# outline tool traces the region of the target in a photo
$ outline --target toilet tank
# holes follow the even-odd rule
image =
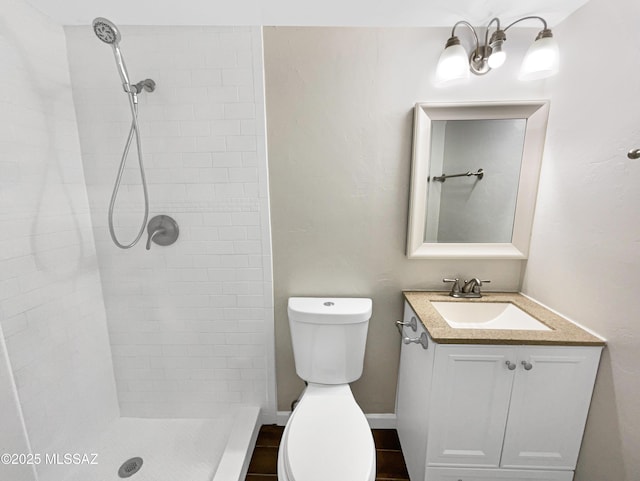
[[[365,298],[288,298],[288,313],[296,370],[299,377],[308,382],[323,384],[345,384],[357,380],[362,374],[368,324],[372,311],[372,300]]]

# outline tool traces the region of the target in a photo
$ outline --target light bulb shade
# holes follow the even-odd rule
[[[552,36],[545,36],[536,40],[529,48],[522,63],[519,78],[523,80],[533,80],[545,78],[555,75],[559,69],[559,49],[556,42]]]
[[[492,47],[492,51],[488,59],[488,64],[491,69],[495,69],[501,67],[504,63],[506,59],[506,52],[502,48],[502,41],[497,41]]]
[[[440,56],[437,66],[436,74],[439,81],[443,82],[455,80],[461,80],[469,78],[470,74],[467,51],[459,44],[454,44],[446,47]]]
[[[504,30],[498,29],[492,35],[489,43],[490,53],[487,61],[488,65],[491,69],[495,69],[501,67],[504,63],[506,59],[506,53],[503,48],[506,37]]]

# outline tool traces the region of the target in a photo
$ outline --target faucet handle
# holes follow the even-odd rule
[[[145,249],[150,250],[151,244],[152,241],[158,245],[165,246],[173,244],[179,236],[179,228],[177,222],[169,216],[165,215],[159,215],[152,218],[147,225],[148,237]]]
[[[491,280],[481,280],[477,287],[479,293],[480,289],[479,289],[483,284],[490,283],[491,283]]]
[[[452,289],[451,287],[450,295],[453,295],[454,293],[458,293],[461,291],[459,278],[451,279],[443,278],[443,282],[453,282]]]
[[[480,294],[480,288],[483,284],[492,282],[489,280],[481,280],[477,278],[474,278],[468,281],[464,281],[465,284],[463,288],[463,292],[470,292],[469,291]],[[465,290],[465,288],[469,288],[466,291]]]
[[[166,233],[166,229],[160,226],[159,226],[152,230],[148,229],[148,238],[146,244],[146,250],[150,250],[151,246],[151,242],[156,240],[156,237],[164,236]]]

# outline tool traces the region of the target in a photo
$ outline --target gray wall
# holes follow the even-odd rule
[[[640,3],[626,0],[615,10],[604,0],[593,0],[554,31],[562,45],[562,71],[556,79],[534,83],[517,81],[518,48],[530,42],[510,34],[509,59],[503,68],[461,86],[434,90],[430,75],[449,31],[413,29],[265,29],[267,107],[273,222],[275,302],[279,408],[286,409],[303,385],[295,376],[285,309],[287,296],[309,294],[371,295],[375,302],[364,375],[353,389],[366,411],[392,411],[399,340],[390,324],[401,312],[400,289],[407,287],[436,287],[441,274],[476,273],[493,278],[492,289],[519,289],[520,262],[408,261],[403,257],[411,134],[410,110],[415,101],[515,100],[552,98],[530,258],[521,290],[607,337],[609,343],[603,355],[575,481],[635,480],[640,470],[640,402],[638,299],[631,290],[640,268],[638,255],[640,190],[637,185],[640,163],[626,159],[626,150],[640,147],[637,108],[640,98],[640,65],[637,61],[640,37],[634,36],[634,19],[640,18]],[[623,35],[622,49],[613,53],[589,31],[595,23],[606,25],[606,33]],[[603,61],[597,69],[583,59],[585,50]]]
[[[474,84],[451,90],[434,90],[431,77],[439,54],[448,34],[448,29],[293,28],[264,28],[268,147],[273,243],[278,410],[287,410],[304,386],[295,373],[286,309],[288,296],[365,296],[373,298],[373,315],[370,325],[363,377],[352,385],[356,398],[367,413],[394,413],[399,350],[399,337],[392,323],[402,315],[402,290],[412,288],[441,288],[443,276],[477,276],[493,280],[492,290],[519,290],[522,263],[518,261],[444,261],[406,260],[405,249],[409,191],[413,104],[419,101],[429,101],[544,98],[540,85],[512,85],[516,66],[506,66],[488,82],[483,78]]]
[[[446,127],[443,165],[431,171],[431,175],[439,176],[444,172],[451,175],[467,172],[476,172],[481,167],[485,173],[482,179],[471,177],[452,178],[442,182],[430,182],[429,188],[441,189],[438,238],[438,242],[510,242],[512,237],[514,217],[526,123],[525,119],[494,119],[482,121],[446,121]]]

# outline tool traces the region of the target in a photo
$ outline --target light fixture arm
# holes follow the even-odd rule
[[[533,19],[537,19],[541,21],[543,24],[543,30],[548,30],[547,22],[544,18],[537,16],[527,16],[516,20],[504,28],[504,32],[516,24],[525,20]]]
[[[467,21],[462,20],[455,23],[452,29],[451,36],[451,38],[456,37],[455,32],[456,28],[460,25],[464,25],[468,27],[472,32],[474,37],[475,42],[475,46],[473,51],[476,52],[479,48],[480,47],[479,40],[478,36],[474,27]]]
[[[495,21],[496,25],[496,32],[497,32],[501,30],[500,26],[500,22],[499,18],[495,17],[488,23],[485,32],[484,46],[485,52],[485,56],[488,56],[487,48],[489,45],[489,31],[491,26]]]
[[[471,71],[478,75],[482,75],[488,72],[490,69],[487,64],[487,59],[489,54],[486,40],[485,45],[481,45],[476,29],[467,21],[462,20],[453,25],[451,37],[448,42],[448,45],[453,43],[451,42],[459,42],[458,38],[455,34],[455,30],[459,25],[463,25],[467,27],[472,31],[474,38],[474,47],[468,59]],[[498,19],[493,19],[491,22]]]

